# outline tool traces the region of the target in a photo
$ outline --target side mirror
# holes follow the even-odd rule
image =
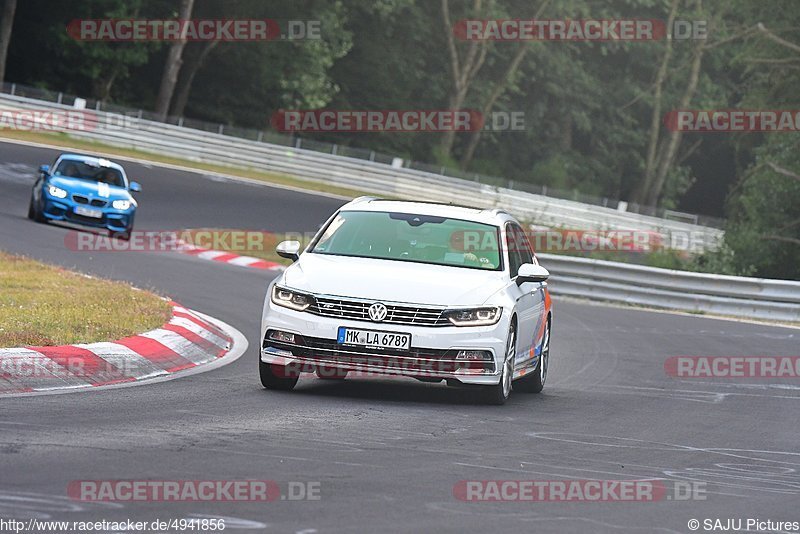
[[[280,256],[292,260],[293,262],[299,260],[299,253],[301,246],[300,241],[283,241],[276,246],[276,253]]]
[[[549,277],[549,271],[542,266],[530,263],[525,263],[520,266],[518,272],[516,281],[517,285],[529,282],[545,282]]]
[[[141,186],[138,182],[132,181],[131,181],[129,185],[129,187],[130,191],[135,192],[141,192]]]
[[[41,165],[39,168],[39,172],[45,174],[49,174],[49,165]]]

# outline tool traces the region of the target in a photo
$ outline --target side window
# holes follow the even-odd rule
[[[509,223],[508,225],[507,223],[504,230],[505,234],[505,242],[509,257],[509,272],[511,279],[517,276],[519,268],[522,263],[522,257],[520,253],[520,247],[517,242],[517,233],[513,225]]]
[[[530,243],[523,229],[517,225],[513,225],[514,232],[516,235],[516,239],[515,239],[520,256],[520,264],[529,263],[534,263]]]

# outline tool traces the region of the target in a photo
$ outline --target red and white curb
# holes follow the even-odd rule
[[[128,386],[167,380],[211,370],[235,361],[246,351],[248,343],[243,334],[228,324],[172,302],[173,315],[170,321],[158,329],[112,342],[42,347],[0,349],[0,396],[17,396],[62,393],[83,390]]]
[[[178,252],[185,254],[192,255],[202,259],[235,265],[243,267],[276,271],[282,271],[285,267],[280,264],[253,257],[241,255],[223,251],[198,247],[182,242],[178,248]]]

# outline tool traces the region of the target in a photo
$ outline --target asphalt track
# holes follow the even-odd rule
[[[473,392],[406,380],[348,380],[338,385],[304,377],[292,394],[264,391],[257,379],[258,320],[269,273],[168,253],[90,253],[69,251],[63,243],[67,228],[35,224],[24,217],[34,172],[39,164],[53,162],[55,150],[0,142],[0,249],[155,289],[192,308],[221,319],[242,331],[250,341],[250,353],[220,369],[170,382],[115,390],[0,400],[0,518],[49,518],[69,521],[227,517],[227,530],[282,532],[430,531],[649,532],[689,532],[688,519],[800,520],[800,382],[679,381],[664,375],[663,360],[672,355],[798,355],[799,330],[585,304],[555,301],[553,356],[545,392],[537,397],[515,393],[504,407],[485,406],[473,401]],[[342,200],[130,163],[127,172],[143,185],[137,229],[208,227],[308,231],[316,228]],[[89,479],[218,480],[261,479],[320,483],[320,499],[304,501],[186,503],[82,503],[67,498],[68,482]],[[513,479],[659,479],[703,482],[706,500],[643,502],[463,502],[453,497],[453,486],[460,480]]]

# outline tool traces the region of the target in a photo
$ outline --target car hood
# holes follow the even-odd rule
[[[132,200],[129,192],[124,188],[94,181],[61,176],[53,176],[48,179],[49,184],[59,187],[67,191],[71,194],[78,194],[106,200],[114,200],[121,199]]]
[[[288,268],[279,282],[293,289],[318,294],[420,304],[451,306],[467,306],[484,304],[489,297],[506,285],[505,273],[475,269],[422,264],[400,261],[333,256],[310,253],[303,253],[297,262]]]

